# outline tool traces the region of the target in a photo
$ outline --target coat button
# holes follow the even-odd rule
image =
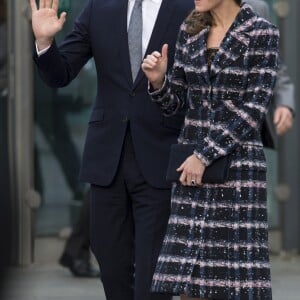
[[[131,91],[130,94],[131,97],[133,97],[137,94],[133,91]]]
[[[128,120],[128,116],[123,116],[122,118],[122,122],[125,122],[123,123],[128,122],[129,118]]]

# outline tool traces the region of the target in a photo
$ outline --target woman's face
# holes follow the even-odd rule
[[[212,10],[218,7],[224,0],[195,0],[195,9],[200,12],[207,12]]]

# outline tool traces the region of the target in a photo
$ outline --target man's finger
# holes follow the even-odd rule
[[[274,116],[273,121],[276,126],[280,121],[281,117],[281,115],[279,111],[275,111],[275,112]]]
[[[155,51],[151,53],[152,54],[147,56],[153,56],[157,58],[160,58],[161,57],[161,53],[157,52],[159,51]]]
[[[30,3],[32,11],[37,11],[37,7],[36,2],[35,0],[30,0]]]
[[[141,66],[144,71],[151,70],[152,70],[152,66],[148,63],[144,61]]]
[[[155,55],[147,55],[146,59],[147,61],[151,61],[151,62],[155,63],[159,60],[158,59]]]
[[[46,2],[46,0],[40,0],[39,5],[39,9],[44,8],[45,8]]]
[[[52,9],[54,9],[57,13],[59,6],[59,0],[53,0],[52,5]]]
[[[279,126],[279,127],[283,125],[285,122],[285,118],[281,116],[278,122],[277,121],[277,126]]]
[[[59,21],[61,25],[61,27],[62,27],[66,20],[66,17],[67,13],[66,12],[62,12],[60,15]]]
[[[280,116],[278,122],[276,123],[276,127],[279,128],[280,128],[284,127],[286,122],[286,118],[284,114],[280,114]]]
[[[282,135],[286,133],[292,126],[292,119],[288,117],[287,118],[283,120],[284,121],[277,125],[276,127],[276,131],[278,135]]]
[[[46,0],[45,5],[46,8],[52,8],[52,0]]]
[[[283,124],[281,124],[277,126],[276,129],[278,135],[283,135],[286,131],[287,129],[285,125]]]
[[[149,70],[154,68],[153,67],[156,65],[148,61],[144,61],[142,65],[143,69],[144,68]]]

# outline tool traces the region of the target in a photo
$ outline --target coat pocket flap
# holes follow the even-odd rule
[[[98,122],[99,122],[103,121],[104,117],[104,110],[102,109],[96,109],[92,111],[90,118],[89,123]]]

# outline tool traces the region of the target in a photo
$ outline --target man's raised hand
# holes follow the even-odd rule
[[[157,51],[155,51],[149,55],[147,55],[142,64],[142,69],[147,77],[149,81],[152,85],[154,89],[158,89],[162,87],[167,70],[168,56],[168,46],[169,45],[165,44],[162,47],[161,54]]]
[[[51,45],[53,39],[57,32],[61,30],[66,19],[66,12],[62,12],[59,17],[58,14],[59,0],[40,0],[38,7],[35,0],[30,0],[31,7],[32,11],[32,26],[38,48],[40,50],[41,50]]]

